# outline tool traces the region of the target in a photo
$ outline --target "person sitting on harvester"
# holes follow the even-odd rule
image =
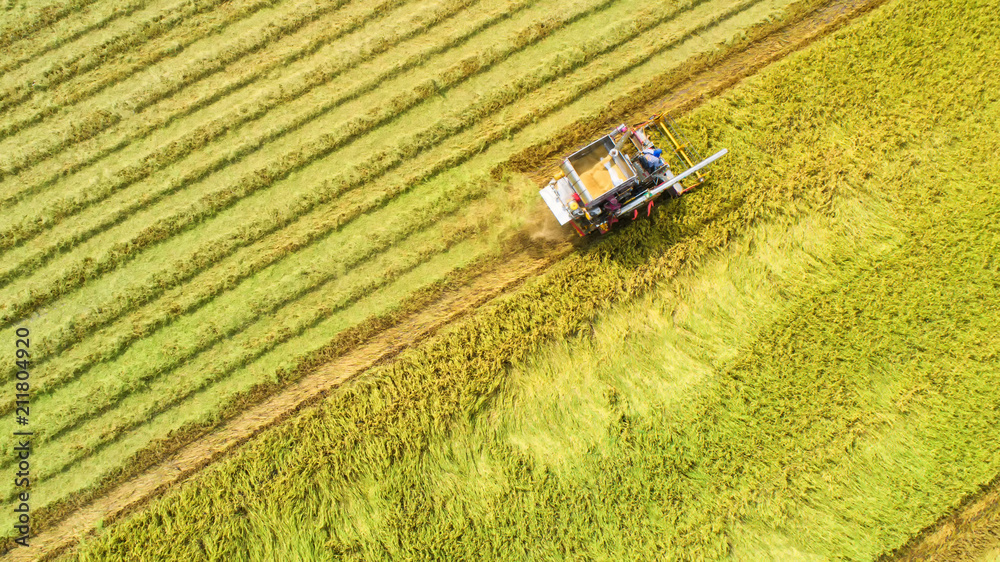
[[[661,157],[662,149],[650,147],[642,151],[639,159],[642,166],[648,173],[652,173],[666,164]]]

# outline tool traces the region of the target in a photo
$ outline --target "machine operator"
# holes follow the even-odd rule
[[[652,173],[666,164],[661,157],[663,150],[652,146],[651,146],[642,151],[639,158],[640,163],[648,173]]]

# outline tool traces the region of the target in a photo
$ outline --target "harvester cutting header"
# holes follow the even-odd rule
[[[673,122],[663,116],[657,115],[636,126],[620,125],[611,132],[572,154],[561,163],[560,172],[539,193],[561,225],[570,223],[581,237],[597,229],[604,234],[621,217],[631,214],[635,219],[644,204],[648,215],[655,199],[664,194],[677,197],[702,184],[707,177],[700,170],[729,152],[723,149],[704,160],[678,131]],[[675,175],[670,166],[672,160],[681,172]],[[669,147],[671,152],[666,154],[660,146]]]

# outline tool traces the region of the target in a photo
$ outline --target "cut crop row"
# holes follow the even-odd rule
[[[46,54],[93,31],[103,28],[118,18],[127,17],[146,6],[150,0],[132,0],[127,3],[101,3],[97,8],[89,10],[86,18],[63,21],[61,26],[46,26],[44,33],[50,36],[44,37],[37,33],[31,37],[31,44],[21,43],[9,48],[4,55],[4,62],[0,63],[0,74],[11,72],[28,62]]]
[[[295,219],[281,229],[276,229],[252,244],[224,257],[222,262],[205,270],[175,272],[176,267],[165,271],[167,276],[129,288],[126,292],[128,299],[99,303],[101,311],[71,322],[41,343],[35,353],[38,366],[46,365],[46,376],[38,381],[37,392],[45,393],[80,376],[95,364],[115,360],[133,343],[149,336],[185,315],[193,313],[254,275],[298,252],[347,225],[348,219],[361,216],[361,210],[322,207]],[[86,346],[97,350],[84,351],[74,345],[105,326],[111,340],[102,345],[96,343]],[[417,178],[408,177],[397,180],[400,184],[390,191],[399,194],[416,183]],[[376,193],[373,200],[363,206],[369,211],[389,201]],[[8,413],[13,406],[11,401],[1,412]],[[145,310],[135,310],[148,303]]]
[[[269,25],[264,32],[256,31],[243,43],[226,49],[220,54],[188,64],[186,69],[179,70],[180,77],[148,93],[149,99],[163,99],[177,93],[185,87],[218,72],[239,59],[260,51],[275,41],[337,10],[350,0],[339,0],[319,7],[312,12],[291,15],[285,23]],[[0,172],[0,176],[17,174],[39,162],[50,158],[71,146],[94,137],[119,122],[104,119],[92,126],[81,128],[73,126],[64,135],[51,135],[61,139],[22,155]],[[107,78],[93,82],[88,88],[74,88],[72,97],[53,101],[36,115],[49,115],[95,94],[110,84],[123,82],[137,72],[153,64],[160,59],[151,59],[138,63],[131,63],[121,71],[110,71]],[[190,44],[216,32],[236,21],[249,16],[262,8],[269,7],[270,3],[262,1],[250,6],[226,19],[215,23],[207,30],[199,27],[192,37],[185,38],[182,44]],[[143,107],[130,107],[135,114],[142,111]],[[114,104],[129,107],[130,103],[118,101]],[[109,110],[96,110],[93,114],[109,113]]]
[[[83,191],[87,196],[70,193],[42,212],[50,216],[37,217],[50,227],[53,222],[75,214],[163,168],[245,123],[260,118],[273,108],[295,100],[318,86],[328,83],[345,71],[352,68],[378,52],[366,50],[348,62],[327,64],[308,73],[307,81],[273,88],[276,93],[258,96],[264,100],[255,104],[248,103],[221,116],[212,115],[212,121],[145,156],[141,163],[133,164],[115,172],[115,179],[110,182],[104,181]],[[251,142],[228,161],[220,160],[206,168],[210,170],[239,160],[269,142],[286,134],[333,107],[328,104],[318,108],[312,108],[311,115],[296,123],[269,132],[262,137],[259,133],[251,137]],[[41,223],[31,224],[34,219],[11,228],[12,238],[7,238],[6,233],[0,234],[4,248],[14,246],[28,236],[42,230]],[[425,21],[422,17],[418,25],[436,25],[471,2],[466,0],[450,6]],[[469,36],[521,9],[518,5],[506,15],[495,16],[456,38],[450,39],[450,44]],[[52,185],[63,176],[57,172],[40,184],[8,198],[14,199]],[[388,41],[379,41],[376,47],[378,51],[389,48],[420,31],[411,30]],[[351,99],[375,88],[379,82],[372,78],[362,90],[354,89],[340,97],[339,101]],[[144,205],[152,204],[162,196],[143,188]],[[410,60],[413,66],[430,56],[425,51],[422,56]],[[382,73],[376,78],[387,79],[391,73]],[[139,133],[143,136],[153,130],[147,127]],[[120,143],[111,148],[112,152],[124,146]],[[447,45],[435,52],[447,50]],[[183,182],[177,189],[187,185]],[[147,199],[155,195],[157,199]]]
[[[292,34],[308,24],[316,21],[332,11],[333,5],[329,5],[309,15],[308,19],[304,18],[271,28],[266,33],[247,45],[229,49],[216,59],[205,63],[186,80],[168,85],[139,99],[129,102],[133,111],[141,112],[158,102],[177,93],[189,84],[221,71],[227,66],[247,55],[255,53],[284,36]],[[359,18],[352,21],[350,26],[337,26],[335,36],[323,34],[314,38],[302,49],[283,58],[284,65],[316,52],[320,47],[344,35],[352,32],[368,23],[386,15],[386,11],[406,6],[407,0],[384,1],[379,4],[370,4],[370,11]],[[472,5],[470,1],[454,1],[441,7],[440,11],[430,16],[418,29],[426,29],[441,21],[445,17],[437,14],[442,13],[455,13]],[[399,41],[407,39],[412,35],[404,34],[403,38],[389,39],[371,49],[371,54],[377,54]],[[340,0],[342,5],[347,0]]]
[[[90,186],[80,195],[69,194],[55,201],[52,205],[9,229],[0,231],[0,250],[16,246],[32,236],[142,180],[226,134],[249,122],[259,119],[273,109],[297,99],[318,86],[329,83],[341,74],[396,44],[425,31],[460,12],[475,0],[460,0],[446,6],[444,10],[420,21],[417,28],[408,30],[400,36],[388,38],[383,42],[351,59],[329,65],[310,74],[309,79],[286,90],[284,85],[280,86],[281,96],[262,96],[264,100],[248,108],[244,105],[203,125],[142,158],[142,162],[124,167],[114,173],[115,180],[97,186]],[[222,164],[241,159],[272,141],[294,131],[338,104],[372,90],[392,74],[386,73],[374,77],[363,87],[346,91],[332,102],[315,108],[307,115],[284,127],[253,136],[232,156],[208,165],[209,169],[218,170]],[[479,22],[474,22],[470,30],[461,37],[467,37],[506,17],[510,11]],[[142,206],[148,206],[182,187],[180,186],[143,200]],[[435,49],[406,61],[414,66],[440,50]],[[449,45],[439,47],[442,52],[455,43],[449,41]]]
[[[34,17],[0,29],[0,48],[5,48],[29,37],[37,31],[50,26],[94,3],[97,0],[71,0],[70,2],[59,4],[54,3],[40,8]]]
[[[260,65],[249,65],[249,69],[234,74],[230,68],[219,77],[227,82],[190,101],[186,99],[177,107],[166,110],[155,116],[145,112],[143,116],[120,121],[123,129],[125,122],[132,126],[110,141],[105,141],[91,150],[81,150],[82,154],[74,160],[67,158],[62,162],[51,162],[46,172],[21,167],[11,169],[8,173],[24,176],[31,172],[26,181],[22,178],[17,184],[8,189],[6,194],[0,194],[0,205],[10,204],[35,194],[69,176],[121,150],[135,141],[146,138],[150,133],[164,128],[173,122],[206,107],[247,86],[277,68],[284,68],[289,64],[316,51],[324,45],[358,29],[373,19],[381,16],[380,11],[400,0],[385,0],[375,5],[364,4],[364,11],[326,28],[303,48],[295,49],[279,58]],[[65,142],[60,144],[60,152],[80,143]],[[37,168],[39,163],[51,160],[47,157],[29,164],[33,168]],[[128,104],[141,104],[145,98],[131,100]],[[184,88],[197,82],[189,80],[183,83]],[[273,53],[269,48],[264,54],[269,56]],[[171,97],[163,96],[160,101]]]
[[[79,75],[86,73],[130,51],[162,37],[168,40],[174,32],[182,36],[191,22],[185,21],[200,15],[210,15],[225,0],[196,0],[183,3],[183,8],[164,12],[138,24],[128,31],[108,39],[95,48],[71,53],[61,60],[52,62],[41,75],[26,77],[26,82],[8,89],[0,94],[0,114],[6,113],[33,97],[34,93],[41,90],[49,91]],[[162,59],[180,52],[188,45],[202,36],[195,24],[195,31],[180,43],[164,42],[160,49],[143,55],[137,63],[125,61],[125,71],[119,71],[106,78],[87,85],[77,84],[60,106],[74,103],[141,69]],[[6,137],[30,123],[40,121],[43,114],[50,115],[58,110],[59,106],[49,108],[32,114],[21,121],[14,121],[0,128],[0,138]],[[256,2],[235,12],[239,15],[248,9],[251,13],[282,0],[247,0]]]
[[[0,113],[6,112],[8,116],[0,127],[0,138],[7,144],[18,145],[11,137],[118,83],[123,82],[140,71],[165,59],[177,56],[193,43],[224,27],[284,0],[245,0],[252,3],[225,11],[230,16],[215,24],[201,25],[200,19],[211,21],[220,13],[218,5],[230,0],[200,0],[203,4],[197,4],[170,17],[160,16],[127,33],[125,37],[115,37],[96,49],[77,53],[57,70],[47,70],[44,79],[29,77],[34,81],[17,87],[18,94],[10,94],[10,98],[0,105]],[[89,139],[107,127],[81,134],[59,129],[63,134],[47,131],[45,137],[54,139],[54,146],[69,145]],[[5,168],[0,178],[46,157],[53,151],[51,143],[48,148],[39,148],[21,158],[10,168]],[[44,98],[33,107],[21,108],[14,113],[9,110],[31,99],[35,91],[52,91],[57,86],[64,94]],[[122,55],[140,47],[142,52],[127,57]],[[114,110],[114,104],[109,104],[109,108],[97,111]],[[59,123],[53,123],[50,127],[58,127]]]
[[[521,50],[542,39],[557,26],[556,20],[549,24],[536,26],[523,31],[511,43],[479,56],[473,56],[445,71],[437,80],[428,79],[412,90],[399,95],[385,104],[371,110],[367,115],[359,116],[335,133],[326,134],[306,147],[285,155],[276,162],[245,175],[235,184],[202,197],[197,204],[189,207],[186,212],[159,220],[154,224],[141,230],[132,240],[113,243],[99,259],[90,258],[64,270],[54,285],[42,290],[30,290],[26,299],[8,306],[1,322],[7,324],[20,317],[27,311],[50,302],[81,284],[85,279],[98,276],[117,267],[132,258],[139,250],[162,241],[227,208],[248,195],[271,186],[274,182],[354,141],[358,134],[387,123],[425,99],[488,68],[511,53]],[[374,175],[369,170],[335,188],[337,192],[357,187],[366,175]],[[42,260],[36,258],[4,273],[2,280],[7,281],[17,272],[22,272],[28,263],[33,270]],[[609,5],[614,0],[600,0],[599,4],[570,17],[577,19]],[[405,153],[410,156],[433,142],[427,139],[418,146],[405,147]],[[390,155],[394,165],[398,165],[400,153]],[[388,167],[383,164],[379,164],[379,174]],[[208,176],[209,171],[202,171],[200,177]],[[128,217],[120,216],[114,220],[118,222]],[[329,197],[329,191],[320,197]],[[62,249],[70,247],[63,242]]]

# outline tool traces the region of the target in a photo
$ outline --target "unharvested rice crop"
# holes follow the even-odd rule
[[[682,120],[700,143],[730,148],[730,160],[714,172],[711,186],[588,246],[450,331],[373,370],[288,423],[272,429],[227,459],[82,546],[79,559],[207,558],[265,560],[280,558],[587,559],[872,559],[895,550],[1000,471],[1000,331],[1000,221],[1000,134],[1000,53],[982,46],[1000,44],[994,5],[934,0],[920,3],[893,1],[693,111]]]

